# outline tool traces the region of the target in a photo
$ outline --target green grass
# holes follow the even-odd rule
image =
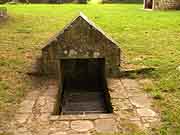
[[[85,14],[118,42],[123,52],[123,58],[126,63],[125,66],[129,66],[133,67],[140,66],[145,66],[156,67],[157,69],[145,77],[152,78],[154,85],[146,88],[146,90],[152,94],[157,100],[155,101],[156,107],[161,112],[162,122],[162,126],[156,133],[163,135],[176,135],[180,134],[180,72],[177,68],[180,64],[180,11],[173,11],[163,12],[157,11],[151,12],[142,10],[142,5],[134,4],[94,4],[82,5],[64,4],[62,5],[5,5],[8,9],[9,19],[3,22],[0,22],[0,112],[10,111],[10,107],[12,108],[21,100],[23,96],[32,86],[33,80],[25,74],[30,69],[31,61],[40,55],[43,44],[50,37],[61,29],[76,15],[81,11]]]

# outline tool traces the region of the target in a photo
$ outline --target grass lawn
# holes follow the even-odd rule
[[[142,4],[96,4],[80,5],[67,4],[63,5],[5,5],[8,9],[9,19],[0,23],[0,113],[0,126],[5,125],[12,116],[17,104],[21,100],[28,90],[32,89],[33,81],[26,73],[30,68],[33,59],[40,55],[43,44],[50,37],[64,27],[66,23],[70,21],[77,14],[81,11],[85,14],[119,43],[123,53],[124,66],[133,68],[145,66],[156,67],[156,70],[146,76],[144,76],[153,80],[153,85],[145,86],[145,90],[151,93],[155,99],[155,106],[161,111],[162,123],[161,127],[157,132],[157,134],[166,135],[180,135],[180,11],[173,11],[163,12],[157,11],[151,12],[142,10]]]

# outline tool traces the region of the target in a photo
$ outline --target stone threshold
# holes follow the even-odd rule
[[[112,114],[89,114],[75,115],[53,115],[49,116],[49,120],[52,121],[66,121],[81,120],[91,120],[102,119],[106,119],[115,118],[115,115],[111,113]]]

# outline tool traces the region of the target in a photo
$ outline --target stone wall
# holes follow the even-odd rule
[[[29,3],[49,3],[49,0],[28,0]],[[23,3],[28,1],[26,0],[18,0]]]
[[[19,0],[19,2],[26,3],[26,2],[33,3],[87,3],[87,0]]]
[[[172,9],[176,9],[174,10],[180,9],[180,0],[154,0],[153,7],[153,9],[165,10]]]
[[[104,0],[101,2],[106,3],[143,3],[143,0]]]
[[[101,58],[105,58],[106,71],[108,74],[116,72],[120,71],[119,70],[118,68],[120,64],[120,48],[101,31],[92,24],[84,17],[80,15],[69,25],[61,32],[55,36],[52,40],[48,42],[46,46],[43,48],[42,53],[43,66],[42,66],[44,73],[50,74],[57,73],[58,69],[57,69],[59,62],[60,59],[76,59]]]
[[[50,0],[50,3],[82,3],[86,4],[87,2],[87,0]]]
[[[7,16],[7,8],[3,7],[0,7],[0,19],[8,17]]]

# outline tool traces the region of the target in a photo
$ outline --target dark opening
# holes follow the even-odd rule
[[[112,108],[110,104],[109,95],[107,91],[105,73],[105,59],[101,58],[97,59],[65,59],[61,60],[61,82],[63,86],[59,96],[60,96],[59,100],[60,104],[59,103],[60,109],[59,114],[73,114],[94,113],[110,113],[112,112]]]
[[[152,9],[153,7],[153,0],[145,0],[145,8],[148,9]]]

